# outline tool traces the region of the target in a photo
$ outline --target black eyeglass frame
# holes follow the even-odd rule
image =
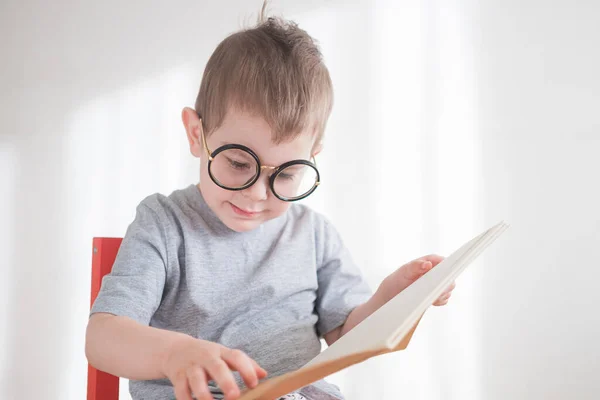
[[[208,157],[208,172],[211,179],[216,185],[224,189],[234,191],[238,191],[247,189],[257,182],[264,169],[269,169],[274,171],[269,178],[269,185],[272,193],[280,200],[287,202],[292,202],[304,199],[313,193],[321,183],[320,178],[320,174],[315,163],[308,160],[300,159],[289,161],[284,163],[279,166],[272,166],[262,165],[258,156],[252,149],[240,144],[228,144],[221,146],[212,152],[208,147],[202,126],[201,131],[202,141]],[[214,159],[220,152],[235,149],[243,151],[249,154],[256,161],[256,173],[252,180],[240,187],[230,187],[222,184],[212,173],[211,166]],[[303,195],[294,197],[287,197],[279,195],[274,188],[275,180],[280,173],[292,165],[305,165],[313,168],[316,174],[316,181],[312,188]]]

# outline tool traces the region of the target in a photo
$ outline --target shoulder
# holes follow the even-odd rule
[[[138,212],[145,213],[154,213],[159,218],[171,217],[175,215],[187,214],[192,205],[190,203],[191,192],[194,187],[192,184],[192,186],[182,189],[175,190],[167,195],[156,192],[145,197],[137,206]]]
[[[298,224],[309,224],[312,226],[317,227],[325,223],[326,219],[323,214],[320,213],[306,205],[297,203],[293,203],[290,207],[288,211],[288,220],[293,223]]]
[[[179,189],[167,194],[157,192],[148,195],[140,201],[136,207],[136,211],[135,224],[138,228],[150,230],[155,229],[159,231],[164,235],[170,237],[180,234],[180,230],[185,227],[192,225],[197,218],[197,213],[194,209],[193,198],[190,187],[182,189]]]
[[[314,234],[316,242],[325,242],[333,236],[337,238],[337,231],[330,219],[323,214],[303,204],[293,204],[288,211],[289,215],[288,217],[291,223],[297,226],[301,226],[306,229],[310,229]]]

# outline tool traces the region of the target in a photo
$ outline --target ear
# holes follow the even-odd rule
[[[323,144],[324,143],[320,142],[318,143],[317,143],[313,146],[312,157],[314,157],[318,155],[323,149]]]
[[[204,147],[201,134],[202,130],[202,122],[195,110],[186,106],[182,111],[182,119],[186,132],[188,140],[190,147],[190,151],[193,156],[200,158],[204,151]]]

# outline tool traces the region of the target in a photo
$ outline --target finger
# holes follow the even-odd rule
[[[446,292],[452,292],[456,287],[456,282],[452,282],[452,283],[446,290]]]
[[[193,400],[185,371],[182,370],[172,382],[174,389],[174,393],[176,397],[176,400]]]
[[[268,372],[258,364],[255,360],[251,359],[250,359],[257,373],[258,378],[261,379],[265,378],[268,374]]]
[[[417,259],[405,264],[388,277],[387,282],[388,280],[393,288],[392,292],[395,294],[400,292],[408,287],[425,273],[432,267],[432,263],[421,259]]]
[[[418,259],[410,262],[401,267],[403,274],[402,274],[407,287],[408,286],[415,281],[425,273],[432,268],[433,265],[431,261]]]
[[[437,265],[442,261],[443,261],[444,257],[436,255],[426,255],[428,256],[421,257],[412,261],[405,266],[409,267],[406,270],[407,278],[412,279],[414,281]]]
[[[444,260],[446,258],[445,257],[435,254],[431,254],[423,257],[420,257],[419,260],[426,261],[430,261],[433,265],[434,267]]]
[[[393,281],[394,293],[400,292],[410,285],[427,272],[442,261],[444,257],[432,254],[414,260],[402,266],[389,277],[392,283]]]
[[[224,394],[226,400],[233,400],[238,398],[240,394],[239,388],[237,385],[231,371],[223,360],[218,359],[207,364],[205,367],[208,373],[217,384]]]
[[[451,296],[451,293],[448,293],[444,294],[438,298],[438,301],[444,301],[448,300]]]
[[[208,388],[207,378],[206,373],[203,368],[198,367],[188,369],[187,374],[188,382],[192,392],[195,396],[197,400],[212,400],[212,396]]]
[[[451,296],[451,294],[447,294],[439,297],[434,304],[434,305],[438,306],[441,305],[446,304]]]
[[[232,349],[228,349],[223,352],[222,358],[228,365],[230,369],[238,371],[246,384],[250,388],[255,387],[258,383],[257,371],[250,359],[245,353],[239,350]]]
[[[434,303],[434,306],[438,306],[437,307],[446,305],[448,302],[448,300],[444,300],[444,301]]]
[[[456,285],[454,283],[446,289],[440,296],[440,297],[445,295],[450,294],[452,293]]]

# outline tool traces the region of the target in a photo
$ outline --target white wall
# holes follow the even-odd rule
[[[600,192],[598,185],[600,142],[600,52],[600,4],[592,1],[554,2],[530,1],[352,1],[274,2],[273,9],[293,18],[320,40],[336,86],[336,107],[330,123],[325,151],[319,162],[326,182],[308,203],[333,218],[373,286],[402,262],[429,252],[447,253],[486,226],[505,218],[512,226],[461,278],[450,306],[429,311],[407,352],[380,357],[335,375],[331,379],[342,386],[349,400],[385,398],[456,399],[591,399],[599,392],[600,318],[595,306],[600,300],[595,282],[600,276],[596,254],[600,237]],[[83,349],[88,304],[92,236],[121,236],[133,216],[135,204],[154,191],[166,193],[196,180],[197,166],[187,149],[179,118],[181,107],[193,104],[205,61],[220,38],[254,17],[261,1],[188,2],[44,2],[34,0],[0,4],[1,69],[0,76],[0,244],[2,276],[0,287],[0,399],[82,399],[85,394],[86,362]]]
[[[560,2],[526,2],[510,1],[497,6],[481,6],[479,31],[482,35],[475,45],[478,56],[478,77],[481,136],[480,148],[485,156],[482,167],[486,178],[485,203],[487,215],[504,215],[516,224],[504,251],[489,254],[496,259],[483,275],[485,314],[482,318],[483,360],[482,380],[493,398],[596,398],[600,390],[600,342],[600,315],[597,306],[600,299],[597,282],[600,277],[599,262],[595,256],[600,244],[600,78],[598,74],[600,70],[600,3],[592,1]]]

